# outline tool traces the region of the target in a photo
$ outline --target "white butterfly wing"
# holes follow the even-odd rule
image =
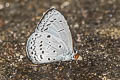
[[[69,29],[69,27],[63,15],[58,11],[54,9],[51,9],[47,11],[43,17],[35,30],[35,32],[46,32],[50,33],[55,36],[59,38],[64,41],[64,42],[68,48],[72,53],[73,49],[73,45],[72,40],[71,33]]]
[[[46,63],[60,61],[64,61],[73,59],[71,57],[71,55],[74,53],[69,53],[69,51],[66,45],[62,40],[53,35],[49,33],[43,32],[45,33],[38,32],[40,33],[36,32],[32,34],[29,38],[27,44],[27,55],[30,59],[31,61],[32,59],[32,62],[37,64]]]

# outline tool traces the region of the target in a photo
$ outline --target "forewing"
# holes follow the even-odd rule
[[[35,32],[47,32],[59,38],[64,41],[65,45],[66,44],[70,51],[73,51],[73,47],[71,33],[69,29],[69,27],[63,15],[58,11],[54,9],[51,9],[47,11],[43,17],[35,30]]]

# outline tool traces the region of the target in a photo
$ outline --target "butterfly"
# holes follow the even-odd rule
[[[26,50],[28,58],[35,64],[49,63],[53,62],[62,61],[77,60],[81,59],[81,56],[78,54],[74,53],[73,48],[72,38],[70,30],[68,25],[64,17],[59,11],[54,8],[50,8],[52,9],[47,10],[45,14],[43,16],[36,28],[34,32],[31,34],[27,41]]]

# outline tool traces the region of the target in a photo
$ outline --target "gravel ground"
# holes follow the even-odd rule
[[[0,0],[0,80],[120,80],[120,0]],[[34,30],[42,15],[44,11],[45,11],[51,7],[55,7],[58,10],[64,15],[67,20],[71,30],[74,44],[74,46],[77,50],[78,48],[80,55],[84,58],[80,61],[76,61],[58,62],[53,63],[36,65],[31,63],[27,57],[26,54],[25,48],[27,39]]]

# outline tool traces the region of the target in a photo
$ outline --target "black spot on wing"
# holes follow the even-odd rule
[[[43,44],[40,44],[40,48],[42,45]]]
[[[47,59],[50,60],[50,58]]]
[[[58,22],[63,22],[61,20]]]
[[[64,30],[65,29],[62,29],[57,32],[60,32]]]
[[[59,48],[61,48],[61,45],[59,45]]]
[[[52,51],[55,53],[55,50]]]
[[[38,34],[35,34],[36,37]]]
[[[30,53],[33,54],[33,52]]]
[[[44,28],[44,31],[48,30],[48,26],[45,30]]]
[[[34,59],[37,61],[38,61],[35,56],[34,55]]]
[[[50,38],[52,36],[48,35],[47,34],[47,38]]]
[[[42,48],[39,49],[42,50]]]
[[[44,54],[44,51],[42,51],[42,54]]]
[[[40,58],[43,59],[42,55],[40,55]]]
[[[50,21],[51,23],[55,21],[52,21],[54,20]]]
[[[50,23],[46,25],[47,26],[51,25],[50,24]]]

